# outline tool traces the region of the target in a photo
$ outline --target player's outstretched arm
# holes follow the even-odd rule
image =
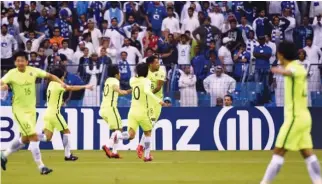
[[[117,85],[113,85],[113,90],[116,92],[121,96],[127,95],[131,93],[132,92],[131,88],[130,90],[121,90]]]
[[[144,91],[147,95],[148,96],[152,98],[152,99],[158,103],[163,106],[166,106],[166,104],[154,94],[152,92],[150,89],[151,89],[151,82],[149,81],[147,81],[144,86]]]
[[[272,73],[281,75],[286,76],[292,76],[293,75],[292,71],[288,70],[283,69],[285,68],[277,67],[272,67],[271,69]]]
[[[66,88],[67,91],[77,91],[85,89],[93,90],[94,85],[79,85],[71,86],[67,85]]]
[[[45,77],[45,78],[51,80],[49,81],[54,81],[59,83],[65,88],[66,88],[66,84],[60,79],[56,76],[49,73],[47,73]]]

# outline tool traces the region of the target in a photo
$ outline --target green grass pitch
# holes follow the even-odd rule
[[[271,158],[272,151],[224,151],[226,152],[212,151],[191,152],[183,151],[153,151],[154,161],[150,163],[145,163],[136,157],[136,153],[132,151],[122,151],[120,153],[123,158],[118,160],[105,158],[103,151],[74,151],[75,155],[79,156],[79,160],[75,162],[65,162],[63,159],[63,151],[55,151],[42,151],[44,163],[55,171],[47,176],[41,176],[38,171],[35,164],[32,159],[31,153],[27,151],[21,151],[10,156],[6,171],[1,171],[1,183],[6,184],[105,184],[198,184],[211,184],[215,183],[224,184],[258,184],[264,173],[267,165]],[[311,182],[307,173],[306,166],[299,153],[295,152],[289,152],[286,157],[286,161],[274,183],[275,184],[310,184]],[[316,155],[322,160],[322,150],[316,151]]]

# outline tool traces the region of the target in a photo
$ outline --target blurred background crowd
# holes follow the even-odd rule
[[[118,65],[121,73],[121,89],[128,89],[130,76],[135,76],[134,66],[140,62],[145,62],[146,58],[152,55],[158,56],[161,64],[160,70],[165,70],[167,74],[164,90],[166,101],[174,106],[190,107],[203,106],[251,106],[255,105],[276,106],[284,106],[284,92],[283,77],[270,74],[270,67],[279,64],[276,55],[276,49],[281,41],[292,41],[297,45],[299,62],[305,66],[308,72],[309,106],[322,106],[321,82],[322,44],[322,2],[316,1],[297,2],[293,1],[252,2],[246,1],[164,1],[147,1],[143,2],[127,1],[114,2],[92,1],[71,1],[67,2],[35,1],[1,1],[1,76],[14,66],[13,53],[18,50],[23,50],[29,54],[29,65],[49,71],[58,66],[66,71],[65,79],[68,84],[77,85],[90,83],[96,85],[95,90],[65,93],[65,106],[99,106],[104,83],[107,75],[107,68],[112,64]],[[39,97],[36,105],[44,105],[47,81],[38,80],[37,87]],[[130,96],[119,98],[119,106],[130,106]],[[11,95],[10,90],[1,100],[2,105],[10,105]]]

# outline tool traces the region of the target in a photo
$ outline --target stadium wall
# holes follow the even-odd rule
[[[161,115],[160,119],[155,127],[153,135],[153,149],[160,150],[190,150],[194,151],[205,150],[268,150],[272,149],[277,133],[283,122],[283,108],[277,108],[254,107],[240,108],[221,108],[200,107],[196,108],[164,108]],[[72,135],[72,149],[87,150],[100,149],[101,145],[105,144],[109,138],[110,132],[108,126],[98,114],[99,108],[66,108],[61,111],[69,125]],[[11,107],[1,107],[1,148],[2,150],[8,147],[10,141],[19,136],[18,129],[14,122],[12,114]],[[322,119],[321,121],[322,108],[310,108],[313,121],[312,134],[315,149],[322,149]],[[59,132],[55,132],[51,143],[40,143],[41,149],[49,149],[62,150],[63,146],[61,136]],[[122,150],[135,150],[142,132],[139,131],[135,139],[129,142],[125,141]],[[43,126],[43,119],[45,108],[37,108],[37,131],[40,132]],[[122,119],[124,128],[126,129],[127,123],[127,115],[129,108],[118,108]]]

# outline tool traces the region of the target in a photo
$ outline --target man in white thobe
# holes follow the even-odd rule
[[[135,69],[136,61],[136,57],[138,57],[138,61],[140,61],[142,60],[142,56],[140,52],[137,48],[130,45],[130,40],[127,38],[125,38],[124,41],[124,47],[121,48],[120,52],[122,53],[123,51],[127,52],[127,62],[129,63],[131,71],[131,75],[134,76],[135,76]]]
[[[236,84],[236,80],[231,77],[223,72],[223,68],[220,66],[218,66],[217,65],[215,74],[210,75],[203,81],[204,87],[207,93],[209,93],[211,98],[211,106],[216,106],[216,99],[219,97],[224,98],[224,96],[235,91]]]
[[[180,77],[178,83],[178,85],[180,89],[180,106],[183,107],[197,107],[198,105],[198,100],[196,88],[196,76],[192,74],[191,73],[191,67],[188,65],[184,67],[184,72]]]

